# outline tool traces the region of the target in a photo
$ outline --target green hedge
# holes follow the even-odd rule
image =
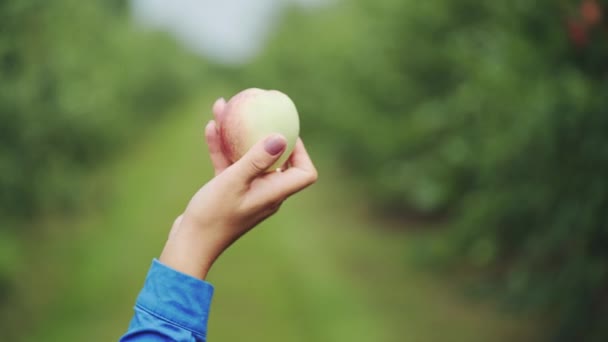
[[[608,331],[602,319],[608,312],[605,299],[608,282],[608,110],[608,22],[594,23],[594,9],[608,8],[605,3],[588,0],[583,14],[579,9],[582,1],[523,1],[494,2],[434,0],[426,1],[344,1],[314,16],[292,12],[266,52],[244,75],[264,87],[280,88],[292,96],[301,110],[305,137],[324,143],[365,186],[377,208],[395,215],[449,216],[449,228],[431,249],[433,255],[453,264],[467,264],[485,271],[516,306],[550,311],[558,318],[552,338],[557,341],[606,340]]]

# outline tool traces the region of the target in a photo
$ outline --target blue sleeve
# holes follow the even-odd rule
[[[138,297],[134,308],[135,312],[127,332],[120,340],[121,342],[180,341],[202,342],[206,341],[207,324],[213,289],[212,285],[206,282],[174,270],[154,259],[143,288]]]

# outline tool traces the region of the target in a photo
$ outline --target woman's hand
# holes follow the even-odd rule
[[[212,264],[222,252],[241,236],[265,219],[277,212],[283,201],[293,194],[314,183],[317,179],[317,172],[300,138],[297,142],[288,163],[289,167],[283,172],[265,172],[284,152],[286,145],[286,139],[278,134],[270,135],[252,147],[240,160],[231,164],[222,152],[216,122],[221,122],[225,103],[224,99],[219,99],[214,105],[213,109],[215,120],[208,123],[205,130],[206,139],[212,163],[215,170],[215,177],[205,185],[194,195],[183,214],[175,220],[164,249],[160,257],[161,262],[177,270],[201,279],[205,278]]]

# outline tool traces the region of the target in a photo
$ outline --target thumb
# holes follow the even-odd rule
[[[243,157],[233,164],[233,172],[237,173],[240,177],[248,183],[249,182],[258,176],[265,173],[269,167],[276,162],[285,150],[287,143],[286,139],[281,134],[273,134],[255,144]]]

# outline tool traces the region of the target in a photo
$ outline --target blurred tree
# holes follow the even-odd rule
[[[266,52],[244,76],[264,86],[279,88],[291,95],[300,108],[306,137],[322,140],[366,186],[378,208],[390,213],[426,215],[451,214],[450,229],[434,250],[446,260],[466,261],[492,275],[514,306],[551,310],[558,320],[553,338],[557,341],[601,341],[608,339],[608,329],[603,319],[608,313],[608,220],[608,135],[608,23],[605,19],[607,3],[595,0],[481,2],[437,0],[427,1],[344,1],[316,16],[292,12]]]
[[[124,16],[115,14],[120,9],[123,14],[125,9],[103,1],[86,2],[67,0],[49,2],[20,0],[0,3],[0,215],[29,217],[44,209],[54,209],[73,202],[78,197],[79,179],[83,168],[93,163],[129,138],[141,124],[164,111],[166,107],[188,93],[196,79],[196,70],[202,70],[193,57],[186,54],[167,38],[154,34],[145,34],[132,28]]]
[[[63,0],[51,1],[16,0],[0,2],[0,300],[10,293],[10,280],[20,260],[16,227],[25,227],[22,220],[30,220],[45,212],[63,211],[75,208],[87,184],[82,181],[86,170],[125,143],[145,125],[196,88],[198,75],[206,69],[199,59],[185,52],[170,39],[159,34],[139,31],[130,25],[124,2]]]

